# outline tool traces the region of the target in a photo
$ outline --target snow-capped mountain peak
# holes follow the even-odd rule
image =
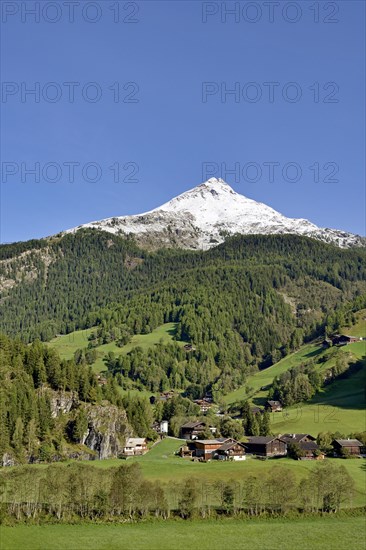
[[[120,234],[133,234],[140,244],[153,248],[174,246],[191,249],[207,249],[220,243],[229,235],[238,234],[280,234],[289,233],[307,236],[343,247],[364,246],[364,239],[356,235],[337,230],[319,228],[308,220],[287,218],[267,205],[248,198],[236,192],[223,179],[211,178],[210,179],[183,193],[157,208],[138,215],[111,218],[86,224],[70,230],[70,233],[82,228],[90,227]]]

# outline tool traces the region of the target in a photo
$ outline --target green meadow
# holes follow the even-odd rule
[[[349,377],[332,383],[320,392],[309,402],[301,403],[285,409],[281,412],[271,413],[271,427],[273,433],[298,432],[305,432],[315,435],[323,431],[338,431],[346,435],[354,432],[366,430],[365,397],[366,373],[366,341],[361,341],[338,348],[341,353],[350,353],[354,361],[363,360],[363,368]],[[255,405],[263,406],[267,398],[268,389],[262,390],[260,388],[270,386],[274,378],[291,368],[311,358],[318,358],[327,352],[322,347],[320,343],[313,343],[302,346],[298,351],[287,356],[274,365],[249,377],[246,385],[226,395],[224,399],[229,404],[248,398]],[[356,324],[351,327],[345,327],[341,332],[348,332],[352,335],[361,336],[365,335],[365,324],[364,320],[366,309],[357,313]],[[318,365],[319,372],[324,371],[334,366],[336,360],[333,356],[327,361]],[[249,397],[246,391],[246,387],[250,388]]]
[[[158,327],[149,334],[145,334],[133,335],[131,341],[123,347],[119,347],[113,342],[99,346],[95,348],[99,356],[93,366],[94,371],[99,373],[106,369],[103,359],[108,352],[113,352],[117,355],[126,354],[134,348],[138,346],[145,350],[150,348],[161,341],[166,342],[172,342],[176,331],[176,323],[167,323]],[[77,349],[87,348],[88,344],[88,337],[96,328],[75,331],[67,335],[59,336],[51,340],[48,344],[57,351],[62,359],[71,359]],[[183,346],[185,342],[176,342]]]
[[[316,435],[321,431],[339,432],[345,435],[355,432],[366,430],[365,395],[366,371],[366,364],[364,363],[362,369],[348,378],[335,382],[316,395],[311,401],[287,408],[281,412],[271,414],[271,428],[274,433],[294,432],[309,433]]]
[[[259,476],[268,473],[273,466],[279,464],[293,472],[298,480],[306,476],[308,471],[318,466],[316,461],[296,461],[288,458],[261,460],[254,458],[248,458],[244,462],[220,461],[213,461],[206,463],[197,462],[179,457],[175,454],[184,441],[173,438],[166,438],[154,446],[148,453],[141,457],[136,457],[128,459],[127,463],[138,462],[145,478],[152,481],[169,482],[177,482],[195,478],[203,482],[213,482],[223,480],[241,480],[251,475]],[[352,506],[361,506],[365,504],[366,494],[366,465],[364,459],[326,459],[345,467],[355,482],[356,491]],[[121,459],[111,459],[92,462],[93,466],[104,469],[121,465]]]
[[[303,550],[326,550],[338,548],[347,548],[351,550],[363,550],[365,546],[365,521],[363,517],[353,517],[332,516],[296,519],[256,519],[194,520],[190,521],[176,520],[110,525],[100,524],[27,526],[1,527],[1,550],[147,550],[189,550],[197,547],[203,550],[227,548],[242,550],[247,548],[251,550],[292,550],[296,548]]]
[[[248,457],[244,462],[220,461],[213,461],[205,463],[195,462],[189,459],[184,459],[175,454],[185,441],[169,437],[159,442],[146,454],[140,457],[132,457],[127,460],[128,465],[136,461],[140,464],[144,477],[151,481],[158,481],[163,483],[174,482],[181,482],[187,479],[197,479],[204,483],[226,480],[242,480],[251,475],[259,476],[264,475],[275,466],[279,464],[295,474],[295,478],[299,481],[307,475],[308,471],[316,467],[318,463],[314,461],[298,461],[288,458],[261,460]],[[355,484],[355,493],[352,506],[364,506],[366,497],[366,459],[338,459],[328,458],[328,460],[345,467],[347,471],[354,480]],[[106,469],[119,466],[124,462],[120,459],[109,459],[90,462],[86,463],[100,469]],[[46,464],[32,465],[36,469],[46,469]],[[65,463],[57,463],[58,467],[63,468]],[[15,469],[23,468],[19,466]]]
[[[353,325],[349,326],[343,326],[339,333],[345,334],[352,335],[350,336],[365,337],[366,339],[366,309],[358,311],[355,315],[356,321]]]
[[[256,373],[248,378],[246,386],[252,388],[251,392],[251,396],[256,398],[256,403],[265,402],[268,391],[260,391],[261,387],[270,385],[275,377],[278,376],[289,369],[300,364],[310,358],[320,354],[322,350],[321,345],[312,343],[304,346],[298,351],[287,356],[272,366]],[[242,387],[228,394],[224,398],[225,402],[229,404],[246,398],[246,391],[245,387]]]

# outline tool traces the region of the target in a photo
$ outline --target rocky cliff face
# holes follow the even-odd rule
[[[88,406],[87,408],[88,428],[82,439],[81,443],[96,453],[96,457],[100,459],[115,458],[119,456],[122,452],[126,439],[134,434],[128,422],[126,414],[124,410],[106,402],[100,405]]]
[[[68,414],[71,410],[76,408],[79,404],[78,396],[76,392],[61,392],[52,392],[50,398],[51,414],[52,418],[56,418],[61,414]]]
[[[87,428],[78,444],[71,444],[64,440],[64,449],[51,455],[50,461],[58,461],[64,459],[90,460],[116,458],[121,455],[127,438],[134,435],[132,428],[129,424],[125,410],[105,401],[98,405],[80,404],[75,392],[56,392],[47,390],[50,394],[51,416],[58,422],[58,417],[62,425],[73,420],[80,407],[84,407],[87,419]],[[9,451],[0,456],[0,466],[13,466],[24,463],[38,463],[42,460],[37,456],[30,456],[16,457],[13,452]]]

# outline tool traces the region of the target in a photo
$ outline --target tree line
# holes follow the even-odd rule
[[[115,468],[101,469],[88,465],[77,463],[66,465],[51,465],[41,469],[28,466],[0,472],[0,488],[1,518],[3,523],[22,522],[58,522],[106,520],[110,521],[135,520],[151,517],[166,519],[177,516],[187,520],[196,516],[206,518],[217,514],[231,516],[241,514],[257,516],[278,514],[282,515],[294,510],[301,512],[336,512],[343,506],[352,506],[354,493],[354,482],[344,467],[327,462],[317,465],[298,481],[291,469],[277,465],[265,472],[247,475],[236,479],[210,481],[201,477],[167,482],[146,480],[138,463],[125,463]]]

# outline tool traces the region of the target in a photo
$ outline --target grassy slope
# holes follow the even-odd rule
[[[103,360],[103,356],[109,352],[113,352],[117,355],[126,354],[135,347],[140,346],[145,350],[158,343],[161,339],[165,342],[172,342],[176,328],[176,323],[167,323],[157,328],[149,334],[133,335],[131,342],[121,348],[117,346],[115,342],[105,344],[95,348],[100,354],[93,367],[96,372],[100,372],[106,369]],[[87,330],[76,331],[67,335],[57,337],[50,341],[50,345],[59,352],[61,358],[68,359],[72,358],[76,350],[87,347],[88,343],[88,337],[94,329],[85,329]],[[176,342],[180,345],[184,345],[184,342]]]
[[[261,392],[260,389],[262,386],[266,386],[272,383],[273,379],[292,367],[293,367],[310,358],[315,356],[321,352],[321,346],[314,344],[307,344],[298,351],[284,358],[274,365],[253,375],[248,378],[247,385],[253,388],[255,394],[256,402],[260,400],[265,401],[268,392],[266,391]],[[224,400],[229,404],[244,399],[246,395],[245,388],[242,387],[224,396]]]
[[[272,429],[273,433],[283,432],[307,432],[315,435],[323,431],[338,431],[346,435],[354,432],[366,430],[365,399],[366,364],[364,364],[362,369],[351,377],[334,383],[318,394],[309,402],[289,407],[282,412],[272,414]]]
[[[366,314],[366,309],[362,309],[356,313],[356,321],[354,325],[350,326],[346,326],[342,328],[339,332],[342,334],[348,334],[352,336],[362,337],[366,337],[366,320],[365,322]]]
[[[223,547],[237,549],[249,548],[253,550],[291,550],[296,546],[304,550],[327,550],[331,548],[347,548],[354,550],[363,549],[365,537],[365,522],[363,517],[318,517],[305,519],[245,520],[233,519],[221,521],[175,521],[117,525],[58,525],[3,527],[0,546],[1,550],[42,550],[48,548],[54,550],[103,550],[138,549],[163,550],[179,549],[189,550],[198,547],[203,550]]]
[[[62,359],[71,359],[77,349],[81,349],[87,347],[88,343],[88,337],[94,329],[86,329],[84,330],[78,330],[66,335],[58,336],[51,340],[48,344],[57,351]]]
[[[332,384],[314,397],[310,402],[295,405],[286,409],[280,413],[272,413],[271,418],[272,433],[297,432],[306,432],[316,435],[322,431],[339,431],[346,435],[353,432],[366,430],[365,401],[366,364],[364,364],[363,369],[348,379],[341,380]],[[261,391],[261,386],[268,386],[274,378],[294,366],[313,357],[315,358],[325,352],[319,344],[309,344],[304,346],[298,351],[286,357],[271,367],[255,374],[248,378],[247,385],[254,389],[251,395],[251,401],[256,405],[263,405],[267,397],[267,390]],[[365,336],[366,323],[363,319],[366,315],[366,309],[357,313],[355,325],[343,328],[340,332],[358,336]],[[366,355],[366,342],[363,341],[341,347],[341,352],[352,354],[354,360],[364,359]],[[228,404],[244,399],[246,395],[245,388],[243,387],[225,396],[225,400]],[[320,371],[326,370],[333,366],[335,362],[334,358],[318,366]]]

